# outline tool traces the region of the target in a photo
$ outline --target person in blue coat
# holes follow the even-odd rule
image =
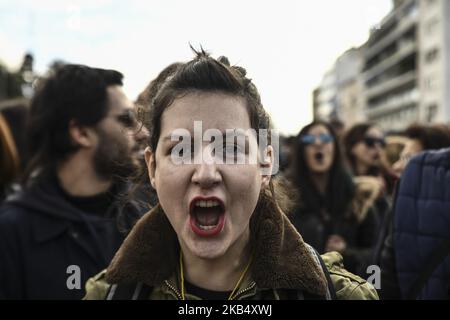
[[[394,223],[392,233],[392,239],[388,239],[382,257],[382,274],[381,289],[382,297],[386,299],[403,299],[438,300],[450,298],[450,251],[442,246],[450,237],[450,149],[444,149],[439,151],[431,151],[420,154],[411,160],[402,175],[398,191],[394,212]]]

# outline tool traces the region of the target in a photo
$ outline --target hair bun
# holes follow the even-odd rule
[[[220,56],[217,60],[223,64],[229,67],[230,67],[230,63],[228,58],[224,56]]]
[[[235,66],[232,68],[234,68],[244,77],[246,76],[247,72],[245,68],[239,66]]]
[[[226,66],[231,67],[231,66],[230,62],[228,58],[224,56],[220,56],[217,60],[218,61]],[[232,68],[238,72],[243,77],[245,77],[247,73],[246,69],[242,67],[238,66],[233,66]]]

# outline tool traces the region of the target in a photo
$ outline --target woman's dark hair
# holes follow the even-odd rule
[[[136,104],[139,110],[146,112],[145,111],[149,112],[150,105],[155,98],[162,84],[177,71],[177,69],[184,64],[180,62],[176,62],[171,64],[162,70],[156,78],[150,82],[143,92],[141,92],[136,100]],[[141,120],[145,121],[145,117],[140,117]]]
[[[300,194],[300,210],[317,213],[322,211],[320,206],[326,205],[327,212],[334,216],[340,214],[347,213],[355,192],[355,186],[349,173],[343,163],[342,158],[340,144],[338,138],[333,129],[328,123],[321,121],[315,121],[304,127],[297,136],[295,158],[291,179],[298,190]],[[301,143],[301,138],[305,135],[309,133],[311,129],[318,126],[324,126],[333,137],[334,153],[332,164],[329,171],[327,191],[325,195],[321,195],[311,180],[311,171],[307,164],[306,159],[305,144]]]
[[[175,100],[188,94],[198,92],[223,93],[241,97],[245,100],[250,120],[251,127],[257,131],[262,128],[270,131],[271,125],[270,118],[263,108],[259,94],[255,86],[250,79],[246,77],[246,70],[238,66],[231,66],[227,57],[212,58],[203,48],[199,51],[194,50],[195,58],[187,63],[175,63],[165,68],[149,85],[139,97],[137,102],[139,119],[149,132],[149,139],[148,144],[152,151],[156,151],[160,135],[162,114]],[[268,207],[272,210],[279,210],[286,211],[291,208],[287,188],[283,188],[280,179],[273,178],[268,189],[261,192],[258,208]],[[140,175],[141,181],[148,182],[148,176],[145,168],[144,173]]]
[[[75,121],[78,125],[95,126],[108,113],[107,92],[107,87],[113,85],[122,85],[122,74],[116,71],[93,68],[81,65],[74,65],[66,64],[58,67],[51,71],[48,76],[40,80],[31,103],[27,134],[30,161],[25,173],[25,181],[37,169],[45,170],[51,168],[70,154],[76,151],[79,147],[72,142],[68,130],[70,121]]]
[[[356,159],[352,151],[353,147],[364,139],[367,132],[373,127],[375,127],[375,125],[371,123],[362,123],[354,126],[350,128],[348,132],[344,135],[343,144],[345,157],[347,161],[349,166],[353,173],[356,173]],[[371,168],[369,174],[371,175],[375,175],[379,172],[377,168]]]
[[[445,148],[450,147],[450,132],[444,128],[436,126],[428,126],[416,124],[413,124],[405,130],[405,136],[411,139],[416,139],[421,143],[423,150],[436,150]]]
[[[194,50],[196,57],[191,61],[176,66],[176,71],[159,86],[158,91],[151,103],[148,115],[143,121],[150,133],[150,138],[149,145],[152,150],[156,151],[160,133],[160,120],[163,112],[178,98],[190,93],[199,92],[219,92],[244,98],[250,118],[251,128],[256,130],[263,129],[270,129],[270,120],[261,103],[260,96],[254,84],[246,76],[246,70],[237,66],[231,66],[226,57],[221,57],[216,60],[203,50],[198,52]]]

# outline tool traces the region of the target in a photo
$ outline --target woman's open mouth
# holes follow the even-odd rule
[[[223,203],[220,199],[213,197],[203,198],[205,197],[196,197],[191,201],[190,208],[190,225],[193,232],[199,236],[204,237],[211,237],[220,233],[224,227],[225,221],[225,207]]]
[[[324,154],[322,152],[318,152],[314,154],[314,158],[318,163],[322,164],[324,160]]]

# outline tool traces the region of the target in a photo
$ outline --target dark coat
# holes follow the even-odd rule
[[[85,293],[83,285],[86,280],[106,267],[123,240],[125,235],[118,230],[115,214],[116,204],[111,205],[111,212],[102,216],[83,212],[70,204],[63,196],[61,190],[53,180],[49,179],[35,184],[25,191],[21,192],[3,204],[0,210],[0,299],[81,299]],[[68,268],[72,265],[79,266],[81,273],[81,289],[68,289],[66,282],[73,273],[68,273]]]
[[[373,178],[367,177],[363,178],[355,178],[354,191],[345,193],[341,191],[341,198],[338,203],[327,197],[321,197],[312,186],[308,186],[308,190],[303,189],[303,196],[301,193],[301,205],[291,220],[304,239],[321,253],[324,252],[327,239],[332,235],[339,235],[347,242],[347,249],[343,253],[345,266],[348,270],[361,276],[367,276],[366,269],[370,263],[379,223],[378,218],[373,205],[379,190]],[[348,183],[353,184],[350,177]],[[329,190],[328,195],[335,191]],[[340,188],[346,188],[343,184]]]
[[[450,237],[450,149],[437,152],[426,152],[412,159],[402,176],[395,208],[394,243],[396,273],[402,298],[406,297],[413,283],[423,269],[435,249],[443,240]],[[449,294],[450,264],[450,254],[435,271],[426,283],[422,291],[417,298],[422,299],[439,299],[448,298]]]

